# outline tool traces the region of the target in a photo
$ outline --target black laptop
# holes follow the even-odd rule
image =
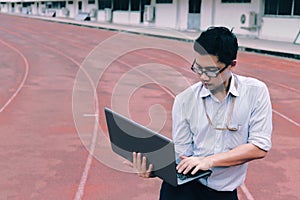
[[[176,160],[175,156],[174,143],[170,139],[143,126],[115,112],[108,108],[104,108],[111,144],[112,150],[119,155],[132,162],[132,152],[140,152],[144,156],[146,156],[148,163],[153,163],[153,175],[157,176],[173,186],[178,186],[193,180],[201,178],[207,178],[211,174],[212,170],[203,171],[199,171],[194,175],[189,174],[185,175],[177,173],[176,166]]]

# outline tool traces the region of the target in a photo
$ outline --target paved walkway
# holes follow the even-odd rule
[[[146,26],[140,25],[136,26],[130,25],[125,25],[94,21],[77,21],[73,19],[61,18],[55,18],[39,16],[25,15],[19,15],[19,16],[35,18],[44,20],[70,24],[90,27],[108,30],[115,31],[127,32],[136,34],[149,35],[153,36],[186,41],[191,42],[201,33],[197,31],[178,31],[173,29],[163,28],[158,28],[153,26],[145,25]],[[269,54],[276,55],[298,59],[300,60],[300,44],[295,44],[287,42],[275,41],[267,40],[252,38],[244,36],[238,36],[239,46],[241,50],[248,51],[252,51]]]

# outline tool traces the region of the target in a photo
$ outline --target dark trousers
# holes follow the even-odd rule
[[[230,191],[217,191],[209,188],[203,185],[197,181],[193,181],[188,183],[187,183],[180,186],[174,187],[165,182],[163,182],[161,187],[160,194],[160,200],[238,200],[237,191],[238,190]]]

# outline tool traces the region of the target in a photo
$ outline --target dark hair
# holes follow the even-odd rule
[[[226,64],[227,65],[231,64],[232,61],[236,59],[238,48],[237,38],[236,37],[228,28],[224,27],[210,27],[205,31],[201,33],[201,34],[196,40],[194,44],[194,50],[200,54],[203,55],[209,54],[212,55],[217,56],[219,61]]]

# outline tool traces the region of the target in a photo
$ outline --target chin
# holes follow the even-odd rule
[[[208,90],[212,91],[216,89],[213,85],[207,85],[205,86]]]

